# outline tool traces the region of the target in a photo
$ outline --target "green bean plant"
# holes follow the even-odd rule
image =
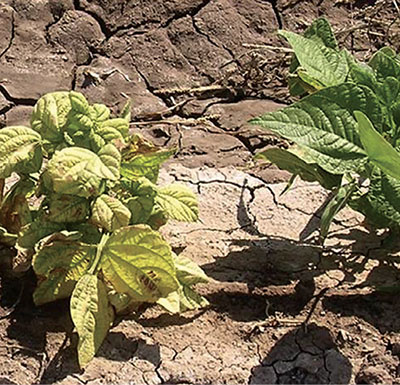
[[[170,219],[181,221],[197,221],[198,207],[196,196],[187,188],[178,184],[163,186],[156,185],[161,164],[174,154],[174,150],[160,149],[138,135],[129,133],[130,103],[125,106],[120,117],[111,118],[109,108],[102,104],[90,104],[82,94],[73,91],[51,93],[42,97],[34,107],[29,127],[13,126],[0,130],[0,176],[3,187],[10,175],[17,180],[1,198],[0,217],[1,241],[15,247],[18,252],[14,262],[21,271],[33,268],[38,283],[33,294],[34,304],[39,305],[70,297],[70,314],[79,338],[78,349],[79,364],[82,368],[93,358],[112,325],[115,315],[134,309],[142,302],[157,303],[173,313],[205,306],[208,301],[193,290],[193,284],[207,281],[206,275],[195,263],[184,257],[176,255],[157,230]]]
[[[400,57],[393,49],[386,47],[379,50],[366,63],[358,61],[347,51],[339,47],[329,22],[324,17],[314,21],[302,36],[285,30],[278,33],[290,43],[294,53],[289,71],[288,82],[291,94],[299,100],[280,110],[255,118],[251,122],[278,134],[293,144],[289,149],[272,148],[260,153],[258,157],[269,161],[293,174],[290,184],[297,176],[306,181],[317,182],[332,193],[321,218],[320,236],[322,240],[326,238],[333,218],[346,205],[363,214],[371,225],[397,232],[400,228],[400,132]]]

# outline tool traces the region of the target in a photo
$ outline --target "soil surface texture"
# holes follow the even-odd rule
[[[285,80],[290,58],[276,32],[280,27],[301,33],[316,17],[325,15],[331,22],[341,44],[362,60],[386,44],[400,49],[400,12],[397,0],[34,0],[1,0],[0,5],[0,126],[28,124],[31,111],[39,97],[50,91],[73,89],[84,93],[91,102],[104,102],[116,112],[132,97],[132,127],[161,146],[177,146],[177,154],[162,170],[160,184],[178,180],[199,194],[201,222],[193,224],[170,223],[161,231],[175,249],[199,263],[210,277],[210,282],[197,288],[210,302],[209,308],[177,315],[166,314],[157,307],[146,307],[139,313],[118,320],[95,358],[83,372],[79,370],[76,354],[77,337],[73,332],[67,301],[36,308],[32,303],[30,282],[1,277],[0,320],[0,384],[31,384],[44,383],[90,385],[116,383],[149,384],[295,384],[400,383],[400,304],[398,295],[373,291],[375,286],[399,286],[398,247],[387,248],[384,233],[374,233],[366,227],[362,216],[345,209],[334,223],[324,249],[318,245],[318,224],[328,193],[317,185],[298,182],[288,193],[281,195],[290,175],[271,166],[255,164],[252,156],[264,147],[288,145],[273,134],[246,123],[252,117],[278,109],[291,101]],[[20,296],[19,304],[9,316],[4,316]]]

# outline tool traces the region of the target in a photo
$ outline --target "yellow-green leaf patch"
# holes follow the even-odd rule
[[[78,356],[79,364],[81,368],[85,367],[95,355],[104,340],[113,321],[113,313],[108,301],[106,288],[103,282],[98,279],[96,275],[84,274],[76,285],[71,297],[70,308],[72,320],[74,324],[79,337],[78,348]]]
[[[120,201],[116,198],[111,197],[107,195],[103,194],[96,199],[92,208],[92,215],[90,221],[97,226],[103,228],[108,231],[113,231],[121,227],[127,226],[130,220],[131,214],[130,210]]]
[[[105,277],[114,287],[118,292],[127,293],[131,298],[146,302],[155,302],[161,297],[165,297],[171,292],[178,289],[178,284],[171,249],[159,233],[150,229],[149,227],[140,225],[121,228],[113,233],[106,244],[103,250],[101,268]]]

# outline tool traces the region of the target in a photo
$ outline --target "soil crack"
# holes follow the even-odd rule
[[[282,30],[283,24],[282,19],[279,8],[278,7],[277,0],[272,0],[268,1],[271,5],[277,21],[280,30],[281,28]]]
[[[212,0],[205,0],[197,6],[188,11],[178,12],[161,24],[161,28],[166,28],[173,22],[191,15],[192,19],[193,18],[207,6],[211,1]]]
[[[80,0],[74,0],[74,7],[76,11],[80,11],[85,13],[92,17],[98,23],[101,30],[105,37],[104,41],[105,40],[107,40],[115,34],[117,32],[111,32],[106,23],[101,17],[94,12],[92,12],[82,7],[80,3]]]
[[[11,25],[10,38],[9,42],[7,46],[0,54],[0,59],[8,52],[12,45],[15,37],[15,23],[14,8],[11,15]]]
[[[5,86],[0,83],[0,93],[4,96],[6,100],[14,104],[15,105],[34,106],[36,104],[37,100],[38,99],[30,98],[17,98],[12,96],[8,91]]]

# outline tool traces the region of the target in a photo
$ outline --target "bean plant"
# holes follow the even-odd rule
[[[280,110],[255,118],[251,122],[278,134],[293,144],[289,149],[272,148],[260,153],[258,157],[269,161],[293,174],[290,185],[297,176],[308,182],[316,182],[332,192],[321,219],[320,235],[322,240],[327,236],[332,220],[342,208],[347,205],[364,215],[372,226],[398,232],[400,225],[400,57],[393,49],[386,47],[379,50],[366,63],[358,61],[347,51],[339,47],[329,22],[323,17],[313,22],[303,35],[287,31],[278,32],[290,43],[294,53],[287,80],[291,94],[299,100]]]
[[[157,230],[170,219],[181,221],[197,221],[198,207],[196,196],[186,187],[175,184],[160,187],[156,185],[161,164],[174,154],[174,150],[160,149],[141,137],[129,132],[130,104],[126,105],[120,117],[111,118],[109,108],[102,104],[90,104],[81,93],[72,91],[51,93],[42,97],[34,108],[29,126],[11,126],[0,130],[0,180],[2,185],[11,176],[17,180],[1,198],[0,223],[1,241],[15,247],[18,252],[14,260],[15,268],[24,271],[32,268],[37,278],[37,285],[33,294],[34,304],[39,305],[70,297],[70,314],[79,338],[78,349],[79,364],[82,368],[91,360],[99,348],[113,323],[115,315],[137,308],[141,302],[157,303],[174,313],[205,306],[208,301],[193,290],[193,284],[207,281],[206,275],[193,261],[175,254]]]

